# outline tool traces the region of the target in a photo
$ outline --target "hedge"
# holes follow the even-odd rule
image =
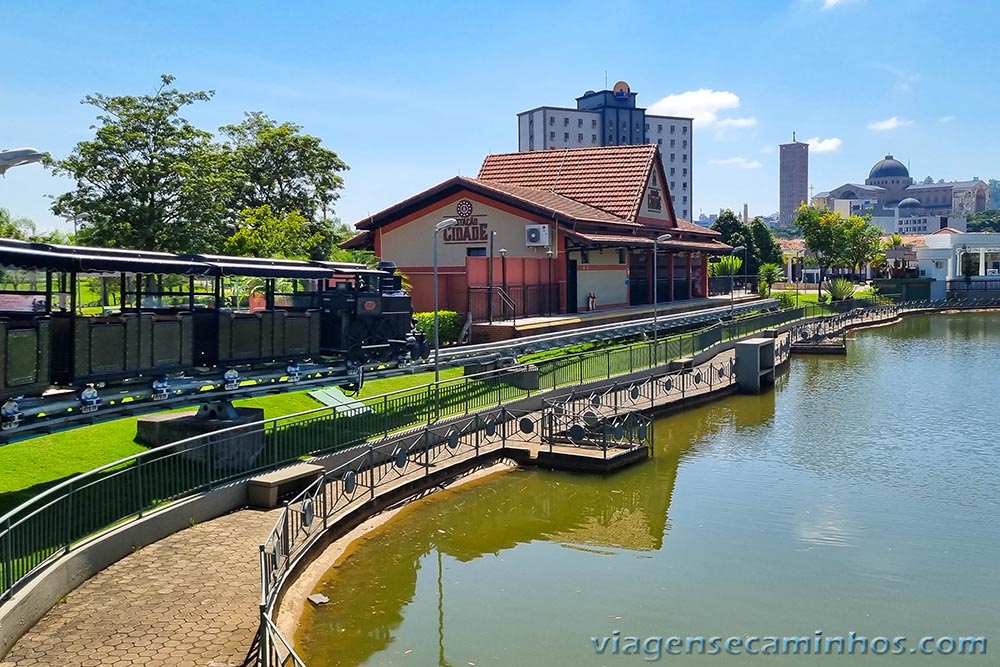
[[[441,310],[439,314],[440,342],[442,345],[457,342],[464,325],[464,316],[454,311]],[[419,312],[414,314],[418,329],[424,334],[428,342],[433,346],[434,324],[434,312]]]

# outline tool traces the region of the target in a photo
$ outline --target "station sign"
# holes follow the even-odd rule
[[[467,199],[462,199],[456,205],[455,214],[456,224],[444,229],[441,233],[443,242],[447,244],[477,244],[486,243],[489,237],[488,224],[486,220],[486,215],[481,213],[477,214],[471,201]]]

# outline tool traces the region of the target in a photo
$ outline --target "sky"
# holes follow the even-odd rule
[[[796,138],[811,142],[810,182],[817,192],[848,182],[863,182],[871,166],[889,152],[909,166],[914,179],[1000,178],[1000,134],[995,128],[1000,89],[995,82],[1000,4],[987,0],[801,0],[521,1],[260,2],[256,0],[77,2],[0,0],[4,26],[0,47],[0,148],[33,147],[63,158],[80,141],[92,138],[96,110],[79,102],[88,94],[143,94],[155,92],[161,73],[173,74],[181,90],[215,90],[214,99],[188,108],[187,118],[212,132],[254,110],[301,125],[350,165],[334,214],[351,224],[457,174],[474,176],[485,155],[517,150],[516,113],[542,105],[572,107],[580,94],[624,79],[652,113],[693,116],[693,217],[748,204],[751,214],[770,214],[778,209],[778,144]],[[50,213],[51,199],[74,185],[37,164],[10,169],[0,180],[0,206],[45,228],[71,229],[70,223]]]

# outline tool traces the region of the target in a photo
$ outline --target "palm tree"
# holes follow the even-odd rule
[[[762,296],[768,297],[771,293],[771,288],[774,283],[784,279],[784,274],[783,267],[776,263],[765,263],[759,267],[759,284],[762,288],[763,293]]]

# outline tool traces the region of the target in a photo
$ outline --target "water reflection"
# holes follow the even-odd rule
[[[766,632],[798,634],[815,630],[913,634],[980,631],[1000,625],[1000,524],[1000,450],[993,436],[993,391],[1000,368],[1000,316],[913,317],[894,327],[854,334],[848,358],[796,358],[773,392],[760,396],[738,396],[656,421],[654,460],[607,477],[519,470],[466,489],[434,495],[403,510],[399,518],[369,536],[330,574],[322,589],[334,602],[307,613],[297,643],[311,665],[397,664],[406,657],[414,664],[607,664],[589,649],[588,637],[616,630],[644,635]],[[726,656],[726,665],[756,663]]]

